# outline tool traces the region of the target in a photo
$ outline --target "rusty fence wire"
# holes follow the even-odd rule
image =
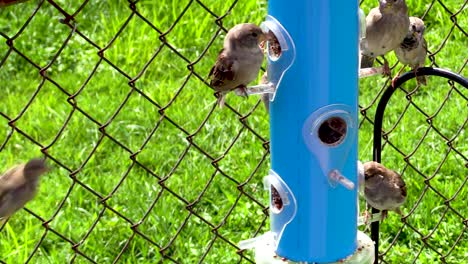
[[[269,138],[268,117],[258,98],[241,99],[229,94],[225,108],[217,109],[214,94],[205,79],[221,45],[224,32],[234,24],[247,21],[259,23],[266,14],[267,1],[74,1],[0,1],[0,156],[4,161],[1,170],[38,155],[46,155],[55,169],[43,178],[38,196],[0,228],[0,263],[117,263],[254,263],[252,252],[238,250],[237,242],[268,231],[268,192],[263,190],[262,179],[269,169]],[[462,263],[468,261],[467,209],[468,151],[466,137],[468,92],[464,87],[430,75],[427,86],[419,86],[410,81],[397,89],[388,103],[382,123],[382,163],[403,174],[408,186],[408,200],[403,209],[403,217],[392,215],[380,225],[380,263]],[[467,1],[408,1],[411,15],[422,17],[426,22],[430,56],[426,66],[445,68],[467,76]],[[372,133],[377,104],[389,83],[388,79],[378,76],[360,80],[360,160],[373,159]],[[367,0],[360,5],[366,12],[377,3]],[[402,67],[390,54],[394,73]]]

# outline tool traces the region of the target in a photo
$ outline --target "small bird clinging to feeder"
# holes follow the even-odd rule
[[[218,104],[221,108],[224,104],[226,94],[238,88],[244,96],[247,96],[246,89],[248,84],[257,78],[264,58],[264,53],[260,46],[261,43],[266,40],[266,35],[261,28],[254,24],[244,23],[236,26],[229,30],[224,40],[224,44],[223,48],[219,54],[216,61],[209,74],[211,80],[210,85],[219,93]]]
[[[400,214],[402,214],[399,208],[406,200],[407,192],[405,183],[400,175],[394,171],[388,169],[379,163],[372,161],[364,163],[364,173],[365,181],[364,196],[368,204],[377,209],[382,211],[381,220],[385,219],[387,215],[387,210],[392,210]]]
[[[410,24],[409,29],[406,36],[403,41],[397,49],[395,49],[395,53],[398,59],[401,63],[405,65],[409,65],[415,73],[419,67],[423,66],[425,62],[427,54],[427,43],[423,36],[425,29],[424,21],[419,18],[415,17],[410,17]],[[420,84],[426,85],[426,80],[425,76],[417,76],[416,79],[419,85]],[[394,83],[399,76],[399,73],[405,68],[403,67],[398,73],[392,81],[392,85],[394,88]]]
[[[24,206],[28,202],[33,199],[37,191],[40,176],[49,170],[44,159],[38,159],[33,159],[24,164],[19,165],[8,170],[0,178],[0,222],[2,222]]]
[[[398,47],[405,37],[410,23],[408,15],[408,9],[404,0],[379,0],[379,7],[373,8],[366,17],[366,36],[362,39],[360,44],[361,54],[361,69],[365,68],[369,68],[373,66],[374,59],[379,56],[383,56]],[[387,60],[383,57],[384,63],[384,74],[390,76],[390,69]]]

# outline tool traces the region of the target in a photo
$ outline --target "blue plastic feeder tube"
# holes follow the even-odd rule
[[[328,0],[298,0],[294,1],[270,0],[268,9],[269,15],[277,19],[291,36],[295,46],[296,55],[294,63],[285,73],[270,108],[271,128],[271,149],[272,169],[284,182],[295,197],[296,209],[293,218],[286,224],[276,242],[278,255],[293,261],[316,262],[333,262],[353,254],[356,249],[357,221],[357,168],[358,60],[358,1]],[[333,133],[325,129],[318,131],[316,119],[321,122],[336,115],[347,124],[345,140],[329,145],[314,137],[321,133]],[[340,185],[333,185],[328,179],[328,171],[335,169],[356,185],[352,191]],[[272,223],[281,223],[281,212],[271,212]],[[308,143],[304,137],[312,137]],[[336,122],[331,120],[332,128]]]

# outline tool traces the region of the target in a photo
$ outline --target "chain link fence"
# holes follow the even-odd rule
[[[394,91],[389,91],[390,79],[381,79],[360,80],[360,128],[359,138],[360,144],[359,155],[361,160],[369,160],[380,156],[382,163],[400,173],[407,183],[408,197],[403,210],[403,217],[395,214],[379,225],[375,222],[372,228],[372,236],[374,240],[379,237],[379,256],[378,263],[464,263],[468,261],[466,250],[468,246],[467,211],[465,201],[468,197],[468,150],[466,130],[467,124],[468,88],[447,79],[436,76],[427,76],[428,80],[427,86],[419,86],[414,79],[405,82]],[[464,51],[458,52],[458,47],[466,47],[468,43],[467,1],[407,1],[410,15],[422,18],[426,25],[425,37],[428,43],[428,59],[425,66],[447,69],[468,77],[468,54]],[[389,57],[394,63],[392,68],[395,73],[402,67],[397,61],[393,53]],[[368,13],[366,7],[370,1],[366,1],[360,5]],[[374,122],[379,124],[373,133]]]
[[[221,46],[224,32],[234,24],[248,21],[259,23],[266,14],[267,1],[43,1],[30,1],[15,5],[6,5],[16,1],[0,1],[0,87],[0,155],[4,163],[1,170],[35,156],[46,155],[54,167],[53,171],[43,178],[38,196],[0,228],[0,263],[76,263],[254,263],[252,252],[238,250],[237,242],[268,231],[268,192],[262,188],[262,179],[269,169],[269,138],[268,117],[258,98],[252,96],[246,100],[229,95],[224,109],[216,108],[216,99],[206,77]],[[388,103],[382,131],[382,163],[403,174],[408,186],[408,202],[404,205],[402,218],[392,214],[380,226],[380,261],[384,263],[463,263],[468,261],[467,211],[466,207],[468,172],[466,133],[468,92],[463,87],[431,75],[426,86],[420,87],[411,81],[398,88]],[[422,17],[426,23],[431,65],[467,75],[467,1],[410,1],[411,15]],[[360,160],[372,160],[373,125],[377,105],[390,81],[379,76],[360,80]],[[366,12],[377,3],[367,0],[360,5]],[[402,66],[390,54],[394,73]]]

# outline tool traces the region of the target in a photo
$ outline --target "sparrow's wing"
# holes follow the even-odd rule
[[[0,219],[1,219],[6,216],[7,216],[8,212],[8,201],[11,200],[12,192],[11,188],[6,188],[6,186],[0,186]]]
[[[380,8],[373,8],[369,13],[366,18],[366,38],[362,39],[360,44],[361,54],[361,62],[360,67],[361,69],[365,68],[369,68],[373,66],[374,61],[374,57],[373,57],[368,49],[368,41],[374,41],[373,35],[379,34],[377,25],[379,20],[383,17],[379,9]]]
[[[0,178],[0,216],[1,218],[1,213],[4,209],[3,207],[5,203],[8,199],[15,181],[14,180],[14,176],[16,172],[20,169],[20,165],[10,169],[3,174]]]
[[[1,176],[0,177],[0,183],[2,182],[6,182],[10,180],[8,179],[12,179],[11,178],[15,173],[17,171],[22,167],[20,166],[16,166],[8,170]]]
[[[23,168],[24,170],[24,165],[20,165],[15,167],[14,167],[5,172],[2,176],[0,176],[0,192],[2,191],[1,190],[8,189],[25,183],[25,179],[22,174]]]
[[[367,16],[366,19],[366,31],[371,30],[373,29],[377,22],[381,19],[382,19],[382,14],[379,9],[378,7],[372,9],[371,10]]]
[[[397,188],[401,190],[401,194],[404,196],[408,195],[407,194],[406,185],[401,176],[395,172],[393,170],[392,173],[393,175],[392,179],[391,177],[392,181]]]
[[[10,190],[5,188],[1,188],[0,191],[0,207],[1,209],[4,203],[7,199],[9,195],[11,192]]]
[[[423,43],[422,44],[423,49],[427,52],[425,53],[428,53],[427,44],[427,43],[424,37],[422,39]]]
[[[0,214],[3,209],[3,207],[2,207],[6,201],[10,199],[12,194],[12,190],[25,183],[25,179],[22,174],[22,171],[24,167],[24,165],[21,165],[14,167],[5,172],[0,178]]]
[[[218,56],[215,64],[210,71],[209,76],[211,79],[211,85],[215,87],[219,87],[224,85],[226,81],[231,81],[235,80],[235,60],[231,58],[225,53],[223,48]]]

